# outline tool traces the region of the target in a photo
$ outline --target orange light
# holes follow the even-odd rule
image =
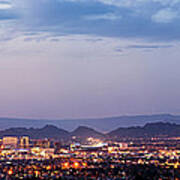
[[[51,168],[50,164],[49,166],[46,167],[46,170],[50,170]]]
[[[13,173],[12,169],[11,171],[10,169],[8,172],[8,175],[12,175]]]
[[[63,163],[63,168],[69,168],[69,164],[70,163],[67,162]]]
[[[40,172],[39,171],[35,171],[35,175],[36,177],[40,175]]]
[[[74,168],[78,168],[79,167],[79,163],[78,162],[74,162]]]
[[[83,163],[83,166],[86,167],[87,167],[87,163]]]
[[[174,164],[174,168],[177,169],[179,167],[179,163],[177,162],[178,163]]]

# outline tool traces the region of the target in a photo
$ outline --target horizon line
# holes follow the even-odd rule
[[[124,117],[131,117],[146,116],[160,116],[164,115],[171,116],[180,116],[180,114],[166,113],[159,113],[155,114],[157,113],[150,114],[146,113],[148,114],[142,114],[126,115],[119,115],[109,116],[97,117],[87,118],[89,117],[71,118],[56,118],[58,119],[54,118],[50,119],[51,118],[45,119],[47,118],[39,118],[23,117],[5,117],[1,116],[3,117],[0,116],[0,120],[5,119],[16,120],[14,119],[21,120],[31,120],[35,121],[38,120],[42,121],[40,120],[45,121],[43,120],[50,121],[56,121],[71,120],[86,120],[101,119],[115,118]]]

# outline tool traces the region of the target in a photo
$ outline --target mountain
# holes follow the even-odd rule
[[[37,128],[41,128],[45,126],[47,124],[51,124],[65,130],[72,131],[80,126],[85,126],[90,127],[98,131],[103,132],[108,132],[119,127],[129,127],[129,125],[134,126],[142,126],[148,123],[159,122],[168,122],[173,123],[180,124],[180,116],[173,115],[169,114],[159,114],[155,115],[149,115],[129,116],[110,117],[104,118],[83,119],[76,119],[56,120],[48,120],[28,119],[8,118],[0,118],[0,129],[6,129],[12,127],[24,127],[28,128],[32,127]]]
[[[61,129],[60,129],[55,126],[51,125],[47,125],[42,128],[28,128],[30,129],[24,128],[11,128],[6,130],[0,131],[0,137],[2,138],[4,136],[24,136],[24,135],[28,136],[33,139],[49,138],[62,139],[66,139],[70,137],[70,135],[68,131]]]
[[[111,137],[115,138],[124,137],[161,137],[165,136],[170,137],[176,137],[180,136],[180,125],[179,125],[172,123],[168,123],[158,122],[156,123],[148,123],[144,126],[142,127],[136,126],[138,127],[120,128],[119,128],[107,134],[107,136],[111,138]]]
[[[28,136],[33,139],[42,139],[46,138],[63,139],[68,139],[73,136],[74,136],[78,137],[82,139],[90,137],[102,138],[105,135],[103,134],[98,132],[91,128],[86,127],[82,126],[78,127],[77,129],[72,132],[69,132],[65,130],[59,128],[53,125],[47,125],[42,128],[11,128],[4,130],[0,131],[0,138],[2,138],[4,136],[18,136],[16,137],[24,136]]]
[[[47,125],[42,128],[11,128],[4,130],[0,131],[0,139],[4,136],[22,136],[26,135],[33,139],[53,138],[56,139],[68,139],[72,137],[73,136],[75,136],[81,139],[85,139],[89,137],[101,138],[105,138],[106,137],[112,139],[116,138],[129,137],[176,137],[180,137],[180,125],[172,123],[156,122],[158,123],[147,123],[146,125],[142,126],[136,126],[124,128],[118,128],[106,134],[101,133],[91,128],[83,126],[78,127],[78,128],[71,132],[64,130],[52,125]]]
[[[83,126],[81,126],[79,127],[72,132],[71,131],[71,136],[74,136],[82,138],[93,137],[97,138],[101,138],[105,135],[99,132],[94,130],[94,129]]]

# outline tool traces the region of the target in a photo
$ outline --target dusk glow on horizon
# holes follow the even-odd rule
[[[180,63],[179,59],[180,53],[180,0],[0,0],[0,113],[0,117],[16,117],[46,119],[81,118],[106,117],[124,115],[169,113],[176,114],[180,114],[180,102],[178,98],[180,95]]]

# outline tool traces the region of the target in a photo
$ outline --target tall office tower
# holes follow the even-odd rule
[[[29,137],[28,136],[24,136],[20,138],[20,144],[19,144],[21,148],[28,148],[29,146]]]

